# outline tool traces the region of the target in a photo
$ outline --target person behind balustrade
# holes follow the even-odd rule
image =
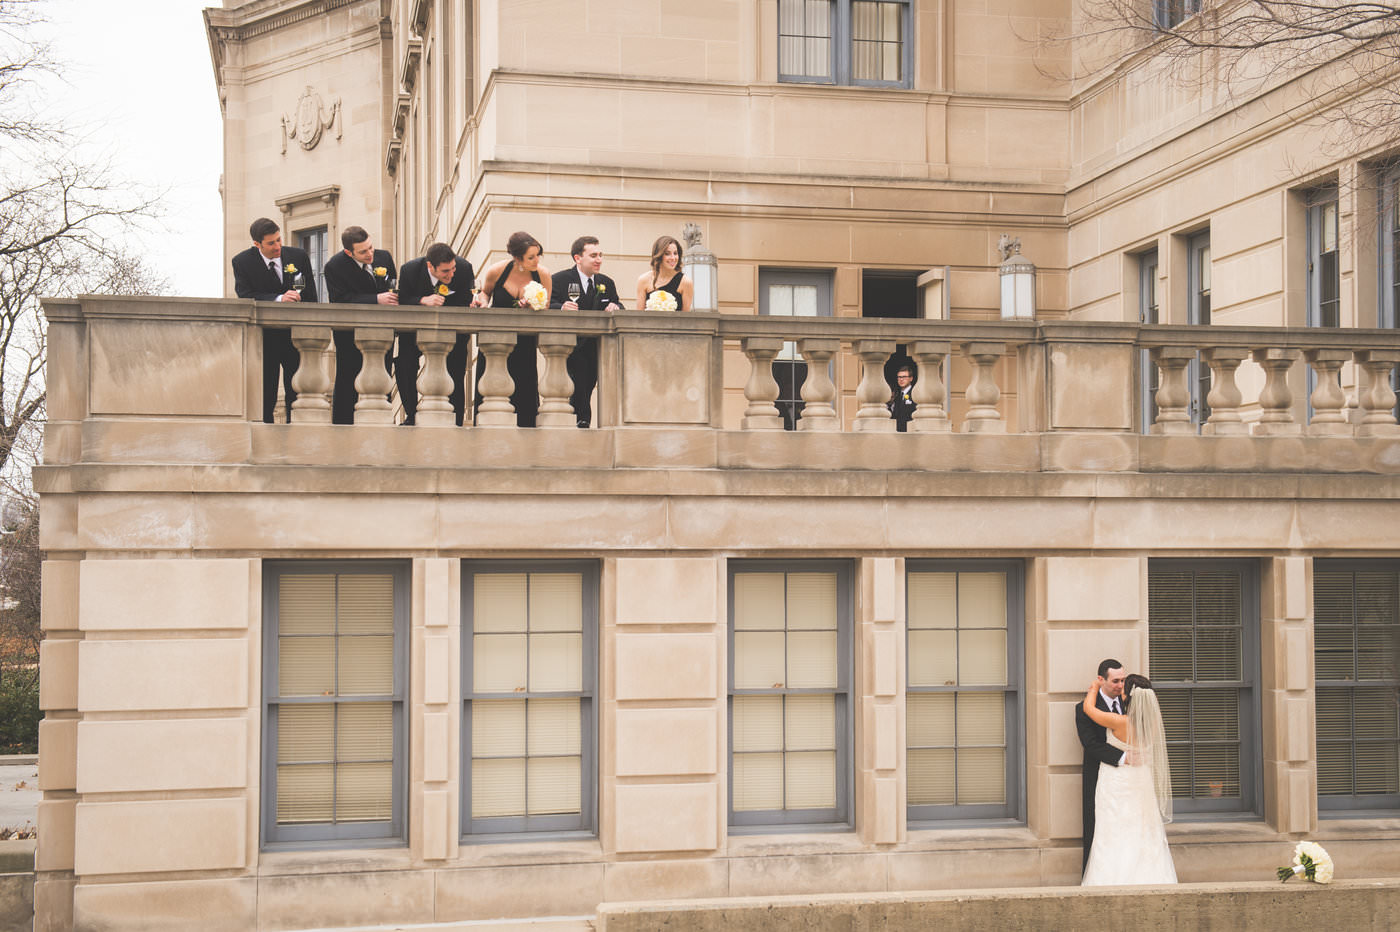
[[[394,290],[397,273],[392,256],[387,251],[374,249],[369,233],[361,226],[349,226],[340,234],[343,250],[330,258],[323,269],[329,300],[333,303],[395,305],[399,302]],[[355,346],[352,329],[334,330],[337,363],[332,410],[332,422],[336,424],[352,424],[357,394],[353,384],[363,362],[359,349]]]
[[[269,218],[258,218],[249,226],[253,245],[232,258],[236,296],[246,299],[283,302],[316,302],[318,298],[308,255],[304,250],[283,245],[279,225]],[[273,423],[279,370],[282,374],[288,418],[295,395],[291,382],[299,364],[299,355],[292,342],[290,328],[263,328],[263,421]]]
[[[554,276],[550,304],[551,308],[567,310],[603,310],[611,312],[621,310],[620,295],[613,280],[600,272],[603,256],[597,236],[585,235],[577,238],[571,246],[571,253],[575,266]],[[579,428],[588,428],[591,423],[591,396],[597,382],[598,366],[598,337],[581,336],[567,359],[567,368],[574,385],[571,401]]]
[[[648,302],[656,291],[668,292],[675,300],[675,311],[688,311],[692,308],[694,284],[691,278],[680,269],[682,251],[679,242],[669,235],[663,235],[654,242],[648,271],[641,274],[637,282],[637,310],[648,310]]]
[[[532,236],[524,231],[514,233],[508,238],[507,251],[510,258],[494,263],[483,272],[480,291],[473,305],[518,309],[525,308],[527,286],[532,282],[542,285],[547,303],[552,281],[549,271],[540,264],[541,244]],[[516,343],[507,360],[507,369],[516,386],[510,400],[515,410],[518,427],[535,427],[539,403],[535,357],[538,341],[534,333],[518,333]],[[474,409],[479,407],[481,399],[479,384],[484,368],[484,357],[479,356],[476,375],[478,387]]]
[[[896,373],[897,385],[886,405],[896,422],[896,431],[907,432],[909,423],[917,406],[912,398],[912,388],[916,380],[912,366],[900,366]]]
[[[472,264],[456,254],[448,244],[439,242],[430,246],[424,256],[407,261],[400,271],[398,298],[400,305],[418,305],[432,307],[467,307],[472,304],[475,279]],[[398,353],[394,358],[394,371],[407,425],[414,425],[417,405],[416,385],[421,356],[414,331],[397,331]],[[453,385],[450,398],[457,426],[463,425],[465,405],[465,373],[470,335],[459,332],[445,360]]]

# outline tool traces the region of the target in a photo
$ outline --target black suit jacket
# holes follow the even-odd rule
[[[399,301],[401,306],[418,305],[423,297],[436,292],[428,270],[428,264],[425,257],[418,257],[405,263],[399,277]],[[475,282],[473,268],[470,262],[457,255],[456,260],[456,271],[449,286],[451,292],[446,299],[445,306],[456,307],[470,306]]]
[[[292,265],[303,277],[304,287],[300,289],[301,300],[305,302],[318,302],[315,280],[307,253],[302,249],[284,246],[281,251],[283,277],[280,281],[267,267],[268,262],[254,245],[232,258],[236,295],[241,298],[268,301],[275,301],[291,288],[294,275],[286,272],[287,265]]]
[[[390,290],[388,282],[397,277],[396,269],[391,255],[385,250],[374,250],[371,266],[386,268],[386,276],[377,277],[367,272],[348,254],[342,250],[338,252],[327,261],[324,270],[324,276],[330,303],[377,304],[377,294]]]
[[[1080,742],[1084,749],[1084,771],[1087,776],[1092,772],[1096,783],[1099,762],[1107,763],[1114,767],[1119,765],[1123,752],[1107,742],[1107,729],[1093,721],[1084,710],[1082,701],[1075,706],[1076,726]],[[1101,693],[1096,695],[1095,707],[1103,711],[1111,711]]]
[[[593,276],[594,289],[579,296],[577,303],[580,310],[603,310],[611,303],[623,304],[614,281],[603,273]],[[550,308],[558,309],[569,300],[568,287],[571,283],[582,286],[582,278],[576,266],[570,269],[556,273],[552,278]]]

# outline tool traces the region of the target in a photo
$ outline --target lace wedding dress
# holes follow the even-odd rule
[[[1151,767],[1121,765],[1116,767],[1101,762],[1095,800],[1095,829],[1092,847],[1081,885],[1141,885],[1178,883],[1154,789]],[[1109,732],[1109,744],[1123,751],[1128,748]]]

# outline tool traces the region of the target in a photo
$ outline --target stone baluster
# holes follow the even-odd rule
[[[946,412],[947,390],[942,371],[942,364],[951,352],[950,342],[930,341],[915,341],[909,348],[910,355],[916,362],[918,369],[918,377],[913,387],[912,396],[916,406],[909,428],[911,432],[951,432],[951,423]]]
[[[1253,361],[1266,371],[1266,381],[1260,395],[1262,413],[1259,421],[1251,427],[1254,435],[1271,436],[1294,436],[1302,434],[1302,426],[1295,419],[1292,410],[1293,395],[1286,381],[1294,364],[1301,356],[1301,350],[1285,348],[1264,348],[1254,350],[1252,354]]]
[[[482,399],[476,418],[477,426],[490,427],[516,427],[516,414],[510,398],[515,386],[507,368],[507,359],[516,342],[516,334],[508,332],[495,332],[485,331],[477,334],[477,350],[485,356],[485,367],[478,386]]]
[[[1211,413],[1201,432],[1207,435],[1240,435],[1248,433],[1248,426],[1243,421],[1241,410],[1242,395],[1235,380],[1238,367],[1251,354],[1248,349],[1237,347],[1209,347],[1202,350],[1202,358],[1210,367],[1212,374],[1211,388],[1206,399]]]
[[[782,430],[785,425],[775,403],[779,394],[779,388],[772,374],[772,361],[782,349],[784,341],[778,338],[750,337],[741,341],[742,350],[750,362],[750,375],[745,387],[745,398],[748,404],[740,426],[747,430]]]
[[[807,364],[807,375],[800,392],[804,403],[796,428],[805,431],[841,431],[840,419],[833,405],[836,395],[835,386],[829,375],[829,361],[840,349],[839,339],[808,338],[797,341],[798,350]]]
[[[1351,351],[1331,349],[1314,349],[1305,351],[1305,358],[1315,372],[1315,386],[1310,399],[1313,414],[1306,433],[1313,436],[1349,436],[1353,434],[1353,428],[1344,409],[1347,401],[1346,396],[1340,386],[1340,371],[1343,364],[1351,358]]]
[[[354,424],[389,424],[393,422],[393,409],[387,397],[393,386],[391,378],[381,362],[393,343],[394,331],[389,328],[354,328],[353,338],[365,361],[353,382],[358,396],[354,410]]]
[[[577,342],[575,334],[541,333],[538,338],[538,347],[545,360],[543,372],[539,380],[540,404],[537,419],[538,427],[564,427],[575,428],[579,422],[570,400],[574,387],[573,381],[567,370],[567,359]]]
[[[455,344],[455,332],[440,330],[419,330],[418,335],[418,345],[424,359],[416,383],[419,396],[415,417],[416,425],[427,427],[455,427],[456,423],[449,396],[452,389],[452,380],[446,369],[446,357]]]
[[[295,326],[291,328],[293,343],[300,355],[300,363],[292,381],[296,397],[292,405],[291,418],[293,422],[331,424],[332,414],[329,393],[332,383],[326,371],[325,356],[331,343],[332,332],[329,327]]]
[[[961,345],[962,353],[974,367],[971,381],[965,395],[969,408],[963,428],[964,432],[1005,433],[1005,423],[997,406],[1000,398],[1000,390],[995,378],[994,369],[997,363],[1006,354],[1006,344],[994,342],[970,342]]]
[[[884,375],[884,365],[895,350],[896,343],[891,340],[857,340],[853,347],[855,353],[862,361],[862,378],[857,390],[858,408],[852,428],[857,431],[896,432],[897,425],[886,405],[890,396],[890,389]]]
[[[1396,394],[1392,388],[1391,375],[1394,368],[1400,360],[1400,351],[1388,350],[1364,350],[1355,352],[1355,362],[1364,368],[1369,378],[1367,390],[1358,397],[1359,404],[1364,413],[1356,429],[1357,436],[1377,436],[1392,437],[1400,434],[1394,413]]]
[[[1151,360],[1159,369],[1159,386],[1155,396],[1158,414],[1150,428],[1151,434],[1164,435],[1195,434],[1189,409],[1191,394],[1188,384],[1189,366],[1196,355],[1196,348],[1189,346],[1155,346],[1149,352]]]

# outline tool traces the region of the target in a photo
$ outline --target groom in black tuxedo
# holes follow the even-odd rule
[[[555,309],[616,311],[621,309],[619,293],[613,279],[600,273],[603,256],[597,237],[587,235],[576,238],[570,250],[576,267],[556,274],[552,280],[550,307]],[[580,338],[567,360],[567,368],[574,385],[571,401],[580,429],[591,425],[591,396],[597,382],[598,364],[598,338],[585,336]],[[570,297],[570,285],[577,286],[577,297]]]
[[[1075,705],[1075,719],[1079,740],[1083,748],[1083,833],[1084,867],[1087,862],[1092,845],[1095,829],[1095,800],[1100,762],[1119,767],[1124,753],[1107,742],[1107,728],[1095,723],[1084,710],[1082,700]],[[1106,680],[1095,700],[1096,707],[1104,711],[1123,713],[1122,698],[1126,673],[1121,663],[1114,659],[1105,659],[1099,664],[1098,675]]]
[[[431,245],[424,256],[406,262],[402,269],[399,284],[399,304],[441,307],[470,307],[473,298],[474,274],[472,264],[456,254],[448,244],[439,242]],[[415,424],[417,400],[416,383],[421,355],[417,344],[415,331],[397,331],[398,353],[394,359],[395,376],[405,413],[405,424]],[[446,359],[447,370],[454,386],[449,397],[458,427],[463,424],[465,405],[465,375],[468,351],[469,334],[458,333],[453,347]]]
[[[259,218],[249,226],[253,245],[232,258],[236,296],[246,299],[283,302],[317,302],[317,293],[308,255],[304,250],[283,245],[279,226],[271,219]],[[289,328],[263,328],[263,421],[272,424],[279,370],[283,373],[285,398],[289,420],[291,404],[296,397],[290,382],[299,365],[299,355],[292,343]]]
[[[360,226],[349,226],[341,235],[343,250],[330,258],[324,268],[324,276],[330,303],[398,305],[398,298],[393,289],[397,274],[392,256],[386,251],[374,249],[368,232]],[[353,330],[334,330],[337,363],[332,410],[332,422],[336,424],[352,424],[357,395],[353,384],[363,362],[361,353],[354,343]]]

